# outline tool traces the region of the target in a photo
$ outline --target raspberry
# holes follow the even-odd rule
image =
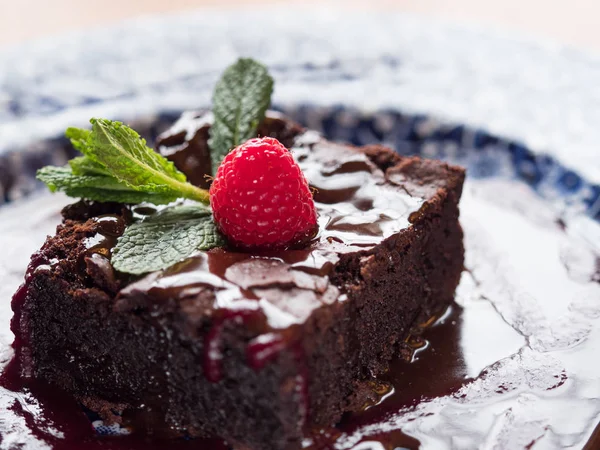
[[[307,182],[301,170],[290,153],[276,138],[257,138],[250,140],[231,151],[224,159],[218,169],[210,190],[210,200],[215,221],[220,230],[233,245],[247,249],[276,249],[292,247],[305,243],[315,235],[317,230],[317,216],[313,199]]]

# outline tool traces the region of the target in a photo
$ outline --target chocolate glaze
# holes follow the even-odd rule
[[[103,215],[92,219],[97,225],[97,233],[84,241],[88,254],[92,255],[97,254],[109,258],[111,255],[112,248],[116,245],[118,237],[122,235],[127,224],[125,220],[121,216],[111,215]]]
[[[212,114],[208,114],[204,111],[200,112],[191,111],[183,113],[175,124],[165,132],[158,136],[156,146],[158,152],[173,162],[179,170],[189,174],[188,178],[190,182],[203,188],[209,187],[209,181],[205,176],[204,168],[211,168],[210,152],[208,147],[209,131],[212,120]]]

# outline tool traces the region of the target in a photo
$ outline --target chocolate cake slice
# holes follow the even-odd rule
[[[381,145],[358,148],[329,142],[278,116],[269,115],[260,131],[286,141],[314,190],[314,198],[319,216],[320,233],[308,247],[262,254],[241,253],[225,248],[201,252],[165,270],[138,277],[114,272],[110,262],[111,249],[127,224],[149,213],[151,206],[128,207],[121,204],[80,202],[63,209],[64,222],[32,258],[25,283],[13,299],[16,354],[24,377],[36,377],[64,390],[108,421],[119,421],[137,431],[164,437],[220,436],[236,448],[269,449],[298,449],[306,432],[335,424],[344,412],[359,410],[373,393],[370,386],[373,379],[387,370],[390,359],[399,352],[412,327],[442,311],[452,300],[463,266],[463,246],[458,207],[465,171],[438,161],[401,157]],[[210,119],[191,114],[159,139],[158,149],[199,185],[205,180],[197,172],[207,173],[206,140]]]

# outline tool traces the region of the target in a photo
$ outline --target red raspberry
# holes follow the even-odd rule
[[[307,181],[291,154],[276,138],[257,138],[250,140],[231,151],[224,159],[218,169],[210,190],[210,200],[215,221],[221,231],[233,245],[247,249],[265,249],[286,248],[304,243],[314,236],[317,230],[317,216],[314,203]]]

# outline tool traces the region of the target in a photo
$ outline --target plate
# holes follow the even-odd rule
[[[207,106],[215,80],[224,67],[240,55],[256,57],[268,64],[276,79],[275,106],[307,126],[318,130],[330,138],[358,144],[384,142],[402,153],[444,159],[467,167],[468,177],[461,205],[461,222],[465,231],[466,266],[453,308],[427,331],[412,363],[395,363],[382,402],[324,432],[325,438],[306,437],[306,447],[326,444],[338,449],[383,449],[391,445],[428,448],[584,448],[600,419],[600,364],[596,355],[600,342],[600,161],[597,144],[600,137],[599,61],[572,49],[401,15],[362,15],[337,11],[279,10],[271,8],[267,11],[212,12],[134,21],[118,26],[31,43],[0,53],[0,65],[8,69],[0,77],[0,191],[5,205],[0,208],[0,362],[10,360],[9,299],[19,284],[30,254],[52,233],[67,198],[46,194],[34,180],[35,169],[45,164],[63,164],[73,153],[60,134],[69,125],[83,125],[90,116],[106,116],[131,122],[150,140],[171,123],[182,109]],[[45,405],[33,395],[0,389],[0,449],[60,447],[80,437],[51,414],[40,413]],[[128,432],[94,423],[103,434]]]

